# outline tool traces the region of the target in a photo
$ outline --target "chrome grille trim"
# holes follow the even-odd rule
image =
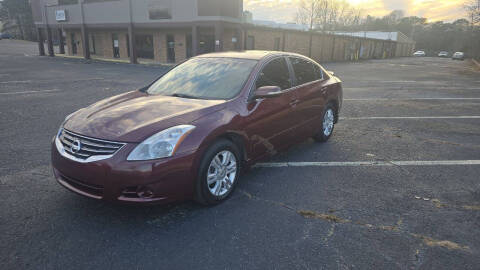
[[[55,142],[57,149],[61,155],[69,159],[79,162],[83,163],[87,163],[95,161],[107,159],[111,157],[121,149],[127,143],[116,142],[92,138],[77,134],[72,132],[65,129],[61,129],[55,139]],[[80,142],[81,146],[80,150],[76,152],[72,150],[72,145],[74,141]]]

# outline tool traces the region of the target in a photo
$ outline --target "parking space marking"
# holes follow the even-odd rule
[[[420,81],[380,81],[378,82],[389,83],[416,83]]]
[[[344,101],[405,101],[424,100],[480,100],[480,98],[359,98],[357,99],[344,99]]]
[[[290,167],[348,167],[371,166],[438,166],[471,165],[480,165],[480,160],[444,160],[442,161],[370,161],[348,162],[283,162],[261,163],[256,164],[254,167],[261,168]]]
[[[472,87],[450,86],[440,86],[422,85],[424,86],[414,87],[408,87],[396,86],[392,87],[380,86],[373,86],[347,87],[343,87],[344,92],[345,91],[366,90],[376,90],[397,91],[401,91],[399,90],[406,91],[421,91],[444,90],[450,91],[465,90],[480,90],[480,88],[478,87]]]
[[[405,116],[407,117],[340,117],[340,120],[388,120],[393,119],[391,120],[400,119],[480,119],[480,116],[426,116],[420,117],[422,116],[409,117]]]
[[[0,82],[0,84],[8,84],[23,83],[27,84],[32,83],[57,83],[66,82],[70,83],[87,81],[91,81],[106,80],[103,78],[88,78],[84,79],[66,80],[50,80],[34,81],[30,80],[18,81],[8,81]]]
[[[48,93],[60,91],[59,89],[53,89],[49,90],[45,90],[31,91],[12,92],[0,93],[0,95],[8,95],[23,94],[40,93]]]
[[[4,84],[17,83],[32,83],[32,81],[30,80],[26,80],[24,81],[10,81],[0,82],[0,84]]]

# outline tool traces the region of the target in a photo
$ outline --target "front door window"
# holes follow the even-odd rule
[[[265,66],[259,75],[256,84],[257,89],[264,86],[278,86],[283,90],[291,88],[291,83],[289,71],[286,63],[285,58],[279,58],[273,60]]]

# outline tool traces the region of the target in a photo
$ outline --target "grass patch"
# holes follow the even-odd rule
[[[318,213],[313,211],[305,210],[301,210],[297,211],[297,213],[306,218],[322,219],[330,222],[339,223],[349,223],[350,221],[351,220],[344,219],[332,214],[328,214]]]
[[[451,241],[445,240],[441,240],[433,239],[433,238],[422,235],[416,234],[410,234],[413,236],[423,241],[427,246],[434,247],[442,247],[446,248],[450,250],[469,250],[469,246],[462,246],[457,243]]]
[[[463,205],[462,208],[468,210],[474,210],[479,211],[480,209],[480,205]]]

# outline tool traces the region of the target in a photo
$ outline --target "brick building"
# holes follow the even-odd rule
[[[41,40],[47,39],[48,54],[53,56],[53,37],[57,35],[60,39],[60,52],[89,58],[93,57],[128,59],[132,63],[136,63],[139,58],[161,63],[176,63],[196,55],[208,52],[249,49],[290,51],[309,56],[319,61],[357,60],[363,58],[381,58],[411,55],[414,43],[378,40],[366,38],[335,36],[336,35],[258,26],[242,22],[243,12],[243,0],[31,0],[35,24]],[[44,42],[39,42],[39,50],[41,55],[45,54]]]

